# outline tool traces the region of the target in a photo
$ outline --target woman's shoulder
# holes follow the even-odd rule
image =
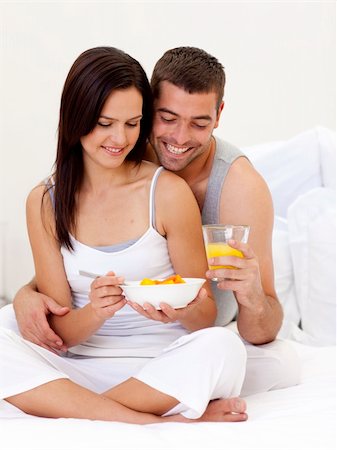
[[[146,161],[142,161],[140,168],[143,175],[151,182],[158,170],[159,172],[156,184],[156,192],[172,198],[172,196],[184,193],[185,192],[189,193],[191,190],[189,186],[185,180],[176,174],[172,172],[157,164],[150,162]]]
[[[26,202],[26,208],[33,209],[37,208],[41,209],[41,206],[48,209],[52,206],[52,202],[50,196],[48,192],[52,184],[50,184],[51,176],[41,181],[36,185],[32,188],[27,197]]]
[[[190,187],[184,179],[178,175],[164,168],[163,167],[160,173],[159,182],[161,186],[165,189],[170,188],[172,193],[172,190],[177,192],[182,191],[190,191]]]
[[[168,183],[180,182],[183,184],[185,183],[183,179],[177,175],[161,166],[155,163],[144,160],[140,163],[139,167],[143,175],[150,177],[148,178],[152,178],[158,170],[160,173],[160,179],[163,180]],[[179,181],[176,180],[181,180]]]

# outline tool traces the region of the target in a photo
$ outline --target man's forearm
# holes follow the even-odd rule
[[[26,297],[33,292],[37,292],[37,286],[34,277],[32,280],[22,287],[19,290],[16,294],[14,298],[13,303],[14,306],[21,301],[25,301]]]
[[[237,324],[240,335],[248,342],[257,345],[267,343],[273,341],[276,337],[282,323],[283,317],[283,313],[282,308],[278,300],[270,296],[265,296],[265,300],[261,304],[261,308],[259,309],[253,310],[239,304],[239,310],[237,320]]]

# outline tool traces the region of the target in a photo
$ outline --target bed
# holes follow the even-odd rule
[[[178,449],[283,450],[288,449],[327,450],[336,448],[335,424],[336,310],[335,271],[335,134],[329,130],[317,126],[286,141],[276,142],[245,148],[246,153],[268,182],[275,204],[275,227],[273,237],[276,288],[285,312],[285,320],[278,336],[290,342],[297,351],[302,364],[301,382],[297,386],[257,394],[246,397],[249,420],[243,423],[202,423],[188,424],[170,423],[150,425],[132,425],[120,423],[72,419],[47,419],[24,415],[4,401],[0,402],[0,441],[2,450],[43,450]]]

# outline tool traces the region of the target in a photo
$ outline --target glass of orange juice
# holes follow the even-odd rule
[[[203,234],[207,257],[208,258],[223,256],[234,256],[242,258],[243,256],[242,252],[230,246],[227,242],[231,239],[245,243],[247,243],[249,234],[250,227],[246,225],[212,224],[207,225],[203,225]],[[235,266],[209,265],[210,270],[225,268],[235,269]],[[217,278],[213,278],[212,281],[221,281]]]

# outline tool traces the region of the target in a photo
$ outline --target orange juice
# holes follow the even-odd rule
[[[238,257],[243,258],[243,256],[242,252],[229,246],[228,244],[220,242],[215,242],[217,243],[208,243],[206,246],[206,253],[208,258],[210,258],[222,256],[234,256]],[[223,268],[227,268],[234,269],[236,268],[233,266],[211,265],[208,267],[212,270]]]

